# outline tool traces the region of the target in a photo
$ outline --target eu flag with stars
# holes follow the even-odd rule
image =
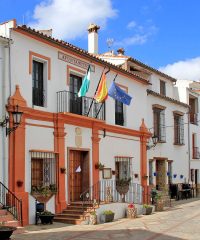
[[[124,103],[122,104],[130,105],[130,104],[132,97],[129,95],[123,90],[113,81],[108,92],[108,95],[118,101]]]

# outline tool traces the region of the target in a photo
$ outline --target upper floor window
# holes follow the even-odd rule
[[[33,105],[44,107],[45,98],[44,95],[44,64],[41,62],[40,62],[33,60],[33,66],[32,83],[32,101]]]
[[[174,144],[183,145],[184,143],[184,117],[182,115],[174,114]]]
[[[164,109],[156,108],[154,106],[153,110],[154,124],[154,135],[158,137],[158,142],[165,142],[166,140],[166,135],[165,118],[165,111]]]
[[[192,135],[192,158],[195,159],[199,159],[200,157],[199,146],[198,148],[197,141],[197,135],[198,134],[194,133]]]
[[[116,100],[115,101],[115,124],[118,125],[124,126],[124,107],[123,103]]]
[[[198,99],[193,96],[189,95],[189,99],[190,111],[190,123],[198,125]]]
[[[164,81],[160,80],[160,94],[161,94],[165,96],[166,96],[166,83]]]

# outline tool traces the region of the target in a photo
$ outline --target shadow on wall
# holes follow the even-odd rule
[[[99,225],[97,226],[101,229],[98,230],[94,229],[94,226],[87,226],[87,230],[86,231],[73,231],[76,229],[71,230],[67,228],[71,226],[69,225],[63,228],[51,229],[51,233],[46,232],[46,233],[42,232],[38,233],[20,234],[15,235],[14,238],[16,240],[40,239],[47,240],[51,239],[64,240],[72,240],[70,239],[77,240],[95,239],[102,240],[122,239],[137,240],[155,240],[153,239],[160,240],[181,240],[184,238],[180,238],[169,236],[166,234],[158,233],[150,231],[137,229],[133,230],[134,224],[134,219],[133,221],[131,220],[127,229],[111,230],[107,229],[110,228],[113,224],[115,228],[118,225],[117,222],[110,224]],[[78,230],[78,226],[76,226]]]

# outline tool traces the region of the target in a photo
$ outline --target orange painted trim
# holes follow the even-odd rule
[[[67,65],[67,81],[66,82],[69,87],[70,83],[70,75],[71,71],[74,71],[76,73],[77,72],[82,75],[85,75],[86,73],[86,71],[79,69],[79,68]]]
[[[52,79],[51,78],[51,58],[45,56],[37,53],[35,52],[29,51],[29,74],[32,74],[33,57],[36,57],[44,60],[47,61],[48,65],[47,63],[48,67],[48,80]]]
[[[128,87],[124,85],[117,83],[115,84],[120,87],[124,90],[125,90],[126,93],[128,93]]]
[[[57,154],[59,152],[48,150],[36,149],[32,149],[28,151],[31,152],[38,152],[51,153]]]
[[[26,36],[34,39],[43,43],[51,46],[57,49],[61,50],[79,58],[80,58],[84,59],[88,61],[89,58],[90,62],[90,63],[94,63],[99,66],[104,67],[104,64],[99,62],[97,61],[99,60],[92,59],[92,62],[89,56],[87,57],[83,55],[76,53],[72,50],[70,49],[66,49],[66,47],[58,45],[59,43],[58,44],[50,42],[50,41],[43,39],[37,36],[16,28],[16,29],[13,30],[15,31],[22,34]],[[136,76],[130,76],[127,72],[127,74],[120,71],[121,70],[112,69],[111,71],[118,74],[125,76],[125,77],[135,81],[141,84],[145,85],[149,85],[149,83],[147,81],[138,79],[137,78]],[[106,66],[106,63],[105,64]]]
[[[45,128],[54,128],[54,126],[51,126],[39,124],[27,123],[26,124],[26,125],[31,126],[33,126]]]
[[[114,156],[114,158],[133,158],[135,157],[125,156]]]

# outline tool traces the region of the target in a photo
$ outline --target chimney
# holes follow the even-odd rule
[[[88,28],[88,52],[94,54],[98,54],[98,30],[101,28],[95,24],[90,24]]]
[[[123,56],[125,52],[124,48],[119,48],[117,51],[117,52],[119,56]]]

